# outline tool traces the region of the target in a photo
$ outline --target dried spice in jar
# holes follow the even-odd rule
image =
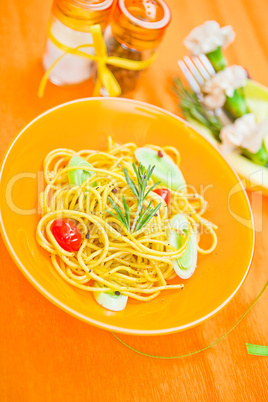
[[[46,50],[43,56],[43,66],[47,71],[57,59],[58,61],[49,75],[49,80],[58,85],[66,85],[77,84],[84,81],[90,77],[92,73],[92,61],[84,57],[69,53],[65,54],[59,61],[58,59],[65,53],[64,49],[73,48],[83,45],[92,44],[92,35],[90,31],[91,26],[99,23],[103,31],[106,28],[113,2],[113,0],[54,0],[48,25],[48,37],[46,46]],[[94,54],[94,47],[83,47],[83,52],[90,54]]]
[[[164,35],[166,29],[171,19],[171,13],[166,3],[162,0],[118,0],[110,24],[107,29],[105,35],[105,39],[108,56],[115,56],[131,60],[140,61],[147,60],[151,58],[155,52]],[[108,65],[108,67],[112,72],[117,80],[121,88],[122,95],[135,89],[136,84],[141,72]],[[104,89],[102,94],[107,95],[105,91]]]

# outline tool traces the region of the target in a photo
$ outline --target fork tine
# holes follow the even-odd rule
[[[199,94],[201,93],[201,90],[199,85],[198,84],[198,83],[192,74],[188,69],[183,60],[178,60],[178,64],[182,71],[182,72],[184,75],[190,86],[194,92],[194,93]]]
[[[204,54],[200,54],[199,57],[199,58],[205,67],[206,69],[210,74],[210,75],[214,75],[215,73],[215,71],[212,65],[209,60]]]
[[[207,70],[202,63],[199,58],[195,56],[194,58],[193,56],[193,61],[200,73],[203,77],[205,81],[210,79],[211,77],[210,73]]]
[[[192,59],[187,56],[183,56],[183,60],[178,60],[178,64],[183,74],[194,92],[201,103],[203,100],[203,95],[201,89],[203,84],[208,80],[215,74],[215,70],[207,57],[203,53],[197,57],[195,55]],[[231,121],[228,116],[222,108],[217,108],[215,113],[218,117],[224,126],[231,123]]]
[[[188,68],[191,72],[196,80],[201,86],[203,85],[205,81],[204,79],[192,61],[188,56],[184,56],[183,59]]]

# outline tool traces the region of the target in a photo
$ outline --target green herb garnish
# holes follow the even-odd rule
[[[154,209],[152,206],[152,200],[144,210],[143,203],[148,195],[160,182],[158,182],[153,185],[146,191],[147,186],[155,166],[149,166],[147,171],[140,162],[138,169],[133,162],[132,166],[137,179],[137,184],[130,178],[126,168],[123,169],[126,181],[132,192],[137,200],[138,205],[136,213],[132,225],[130,223],[130,216],[129,207],[123,195],[123,199],[124,213],[120,208],[109,196],[108,198],[112,205],[114,210],[115,210],[115,214],[109,211],[106,211],[115,217],[131,232],[137,231],[142,229],[151,219],[158,211],[162,204],[160,202]]]
[[[184,86],[179,78],[175,78],[174,81],[174,85],[172,89],[177,96],[179,100],[179,105],[186,119],[189,117],[197,121],[208,128],[210,130],[217,141],[220,141],[220,132],[223,126],[219,118],[215,114],[208,112],[196,95],[190,90]]]
[[[120,208],[120,207],[115,204],[113,200],[109,196],[108,198],[112,205],[116,213],[116,214],[113,213],[107,210],[107,212],[114,216],[115,218],[119,219],[122,224],[129,230],[130,230],[130,217],[129,208],[124,196],[123,197],[123,206],[124,204],[125,216],[124,214]]]

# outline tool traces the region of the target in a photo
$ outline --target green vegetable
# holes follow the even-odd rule
[[[242,151],[242,155],[243,155],[255,163],[259,165],[266,166],[268,163],[268,155],[267,150],[264,144],[265,143],[263,143],[261,148],[259,149],[257,153],[254,154],[249,151],[248,150],[243,148]]]
[[[109,291],[111,292],[93,292],[94,297],[97,302],[103,307],[109,310],[114,311],[122,311],[126,306],[128,300],[128,296],[123,295],[119,292],[118,291],[114,292]],[[98,282],[97,284],[96,282],[95,286],[99,286]]]
[[[211,63],[216,72],[223,70],[226,66],[226,61],[222,53],[222,51],[221,47],[218,47],[217,49],[211,52],[206,54],[207,57]]]
[[[185,253],[178,259],[173,261],[173,266],[176,273],[179,277],[183,279],[187,279],[191,277],[196,269],[197,261],[197,243],[196,238],[194,232],[192,232]],[[181,214],[176,214],[170,221],[170,225],[171,227],[183,232],[184,236],[178,232],[170,229],[168,232],[168,240],[171,245],[177,249],[181,248],[183,245],[189,229],[188,227],[189,223],[185,215]]]
[[[81,184],[95,173],[86,171],[87,170],[79,169],[73,169],[75,170],[70,170],[68,171],[68,175],[69,183],[74,186],[80,186]],[[83,166],[92,168],[92,165],[89,163],[84,159],[77,155],[74,155],[69,162],[68,167],[79,166]],[[90,186],[94,187],[98,184],[94,183]]]
[[[152,179],[155,181],[160,181],[162,185],[173,190],[180,191],[184,190],[186,187],[186,183],[184,178],[179,168],[178,167],[167,154],[163,154],[163,156],[159,156],[158,152],[154,150],[149,148],[144,147],[136,149],[135,154],[136,159],[146,167],[153,165],[154,169],[152,172]]]
[[[138,181],[138,188],[133,180],[129,176],[127,171],[125,168],[123,169],[126,180],[127,183],[135,197],[137,199],[138,205],[134,220],[130,229],[130,217],[129,208],[126,201],[124,195],[123,198],[124,212],[115,204],[113,200],[109,197],[108,198],[112,205],[115,211],[115,214],[107,210],[107,212],[116,217],[128,230],[132,232],[140,230],[144,226],[145,226],[158,211],[162,204],[160,202],[155,208],[151,208],[152,200],[144,210],[143,208],[143,203],[150,191],[152,191],[160,182],[154,184],[146,191],[147,186],[153,171],[154,167],[149,166],[148,170],[146,171],[145,167],[140,163],[137,170],[136,166],[133,162],[132,166]]]
[[[224,105],[224,109],[228,112],[236,119],[244,115],[245,114],[250,113],[250,111],[246,102],[245,96],[244,93],[244,88],[238,88],[240,89],[235,89],[233,96],[231,97],[226,96],[226,100]]]
[[[194,125],[203,125],[197,128],[202,132],[202,127],[207,128],[218,142],[221,142],[220,137],[220,133],[223,126],[218,117],[208,112],[199,99],[192,91],[184,87],[179,78],[174,79],[175,87],[172,88],[179,99],[179,105],[184,115],[185,119]],[[224,108],[229,114],[233,121],[247,113],[251,112],[251,108],[253,113],[259,116],[258,121],[262,120],[266,115],[265,102],[259,102],[259,104],[254,100],[250,99],[248,106],[244,92],[244,88],[240,88],[236,90],[235,89],[233,97],[227,97]],[[268,137],[264,139],[264,143],[258,152],[254,154],[245,149],[240,149],[242,155],[253,162],[259,165],[266,166],[268,163]],[[205,135],[207,130],[203,130]]]

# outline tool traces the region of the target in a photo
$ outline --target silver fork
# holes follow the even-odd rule
[[[215,73],[214,69],[208,58],[204,54],[200,54],[202,55],[192,57],[184,56],[182,60],[178,60],[178,64],[181,70],[193,91],[197,96],[201,103],[203,99],[202,87],[206,81],[210,79]],[[232,122],[225,112],[222,108],[215,109],[215,113],[219,118],[223,125],[231,124]]]

